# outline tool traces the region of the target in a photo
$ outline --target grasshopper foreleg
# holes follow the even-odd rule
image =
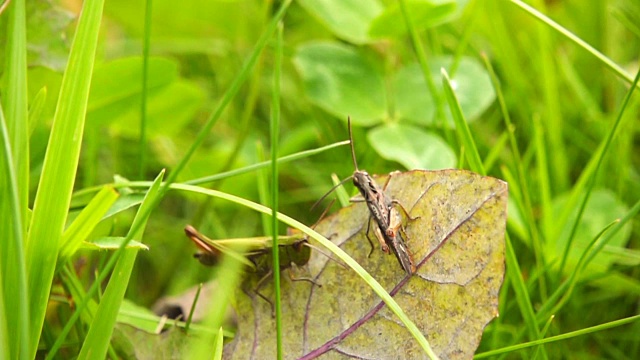
[[[389,250],[388,246],[385,241],[384,238],[380,232],[380,229],[376,222],[374,233],[374,234],[378,241],[381,247],[382,251],[388,254]],[[368,255],[369,258],[372,254],[374,250],[374,246],[369,234],[370,234],[370,229],[372,220],[372,216],[370,215],[368,219],[367,226],[366,237],[370,245],[371,249]]]

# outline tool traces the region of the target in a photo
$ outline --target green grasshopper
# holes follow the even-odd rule
[[[271,254],[272,244],[272,238],[267,236],[259,237],[218,240],[210,239],[198,231],[192,225],[187,225],[184,230],[186,235],[193,241],[200,251],[194,255],[203,265],[212,266],[217,264],[222,254],[233,257],[255,271],[259,275],[263,275],[257,283],[254,292],[274,307],[272,302],[259,291],[265,283],[273,274],[272,258]],[[307,236],[299,232],[279,237],[279,246],[280,270],[294,267],[300,267],[306,265],[310,259],[311,247],[344,267],[344,265],[313,245],[309,244]],[[291,281],[308,281],[315,285],[322,286],[310,278],[296,278],[290,273]],[[239,253],[235,248],[242,248],[246,249],[244,253]],[[326,214],[326,210],[320,217],[322,218]]]
[[[204,265],[212,266],[217,264],[222,253],[233,257],[253,269],[258,273],[267,273],[271,270],[270,257],[271,250],[272,238],[266,236],[260,237],[227,239],[223,240],[212,240],[198,231],[192,225],[187,225],[184,230],[186,234],[196,245],[201,251],[193,255]],[[310,257],[310,245],[306,237],[301,234],[294,234],[279,237],[279,253],[281,261],[281,270],[290,267],[292,263],[301,266],[305,265],[308,261]],[[246,252],[243,255],[234,249],[239,247],[245,248]]]
[[[369,236],[371,221],[372,217],[375,221],[377,226],[374,229],[374,234],[380,244],[382,251],[389,254],[391,250],[404,270],[408,275],[412,275],[416,269],[411,255],[405,243],[406,234],[402,224],[402,217],[394,205],[399,206],[410,220],[418,219],[410,216],[406,209],[397,201],[392,199],[384,192],[390,180],[394,173],[390,174],[382,188],[380,188],[369,174],[365,171],[358,168],[353,143],[353,137],[350,118],[348,118],[348,126],[352,158],[355,169],[353,175],[347,178],[333,188],[316,203],[321,201],[338,186],[352,177],[353,183],[358,189],[367,205],[370,214],[367,226],[366,236],[371,246],[370,256],[374,246]]]

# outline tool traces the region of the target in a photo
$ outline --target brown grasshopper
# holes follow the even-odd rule
[[[377,226],[374,229],[374,233],[380,244],[382,251],[388,254],[390,249],[393,253],[402,267],[408,275],[412,275],[416,269],[411,255],[405,243],[406,234],[404,231],[402,223],[402,217],[394,205],[399,206],[410,220],[415,220],[399,202],[390,198],[384,191],[394,173],[390,174],[382,188],[379,187],[373,179],[366,171],[358,169],[353,142],[353,137],[350,118],[348,118],[348,125],[351,148],[352,159],[354,164],[355,170],[352,176],[354,186],[356,186],[366,203],[370,213],[367,228],[366,236],[371,246],[370,256],[373,249],[373,243],[369,236],[371,221],[372,217],[375,221]],[[329,193],[335,189],[334,187],[325,195],[318,202],[322,201]],[[348,178],[336,186],[336,187],[349,179]]]

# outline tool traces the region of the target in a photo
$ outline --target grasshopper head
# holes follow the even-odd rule
[[[353,173],[353,180],[354,186],[356,186],[359,190],[365,199],[368,199],[375,195],[379,192],[377,186],[374,181],[366,171],[358,170]]]

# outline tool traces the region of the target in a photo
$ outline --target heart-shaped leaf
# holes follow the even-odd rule
[[[298,3],[313,16],[318,19],[337,36],[350,42],[359,44],[371,41],[368,33],[371,22],[382,12],[383,8],[377,0],[350,0],[334,1],[312,0],[299,0]]]
[[[315,103],[328,112],[340,118],[351,117],[354,124],[365,125],[372,125],[380,122],[386,113],[386,98],[382,72],[359,52],[350,47],[330,42],[320,42],[309,44],[299,47],[293,61],[303,79],[306,94]]]
[[[401,119],[406,119],[417,124],[432,126],[439,123],[435,121],[436,103],[425,82],[420,66],[416,63],[405,67],[396,74],[395,83],[395,94],[396,116]],[[459,101],[466,119],[470,122],[478,118],[489,106],[495,100],[495,93],[487,73],[478,62],[473,59],[465,57],[461,60],[452,78],[454,90]],[[440,78],[440,68],[450,69],[453,61],[451,56],[437,57],[430,60],[429,67],[432,77]],[[445,124],[453,127],[453,120],[448,106],[444,106],[446,118]],[[436,82],[437,88],[441,89],[441,82]]]
[[[319,223],[316,228],[353,257],[384,286],[426,337],[434,351],[442,358],[471,358],[480,341],[483,329],[497,314],[498,295],[504,274],[504,237],[506,222],[507,184],[499,180],[460,170],[412,171],[392,176],[386,191],[403,205],[416,220],[407,222],[408,248],[412,251],[417,273],[408,278],[394,258],[377,251],[369,258],[369,245],[365,237],[369,213],[362,202],[343,209]],[[282,299],[284,331],[283,345],[286,358],[313,358],[326,355],[366,358],[412,359],[427,357],[405,328],[379,298],[354,272],[345,269],[321,254],[314,252],[307,266],[311,278],[322,287],[304,282],[293,282],[286,276],[282,277]],[[249,298],[244,291],[238,291],[236,298],[239,324],[235,339],[225,347],[225,358],[271,358],[276,354],[275,327],[270,305],[258,297]],[[260,293],[272,298],[271,288],[263,288]],[[246,286],[254,286],[257,280],[253,278]],[[384,183],[385,178],[376,178],[377,182]]]
[[[451,20],[456,13],[457,4],[455,0],[413,0],[406,2],[407,11],[416,30],[421,30],[445,23]],[[376,18],[372,21],[369,33],[372,37],[389,37],[402,35],[407,32],[407,27],[397,2],[388,7]]]
[[[417,127],[411,125],[392,123],[377,127],[371,130],[368,134],[368,140],[370,144],[376,151],[379,155],[388,160],[392,160],[397,162],[409,169],[422,169],[435,170],[453,168],[456,163],[456,156],[449,146],[437,134],[426,132]]]

